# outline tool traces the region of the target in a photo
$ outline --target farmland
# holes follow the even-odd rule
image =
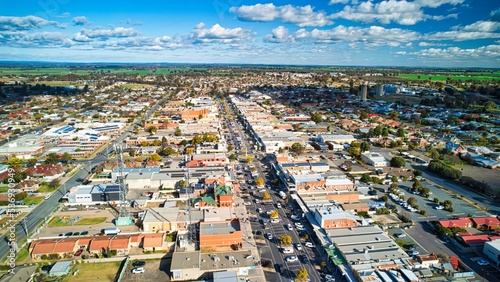
[[[34,76],[55,75],[67,75],[72,74],[79,75],[98,74],[96,73],[105,74],[114,74],[137,75],[145,76],[146,75],[161,74],[165,75],[174,72],[203,71],[207,70],[207,68],[197,67],[181,67],[137,68],[114,67],[84,68],[54,67],[35,67],[31,68],[23,67],[0,67],[0,76],[8,76],[10,75],[15,76],[30,75]]]
[[[449,79],[453,81],[459,81],[457,80],[465,81],[469,80],[478,81],[485,81],[500,80],[500,72],[496,71],[494,72],[474,72],[463,74],[465,73],[459,72],[442,73],[430,74],[406,73],[400,74],[397,77],[410,80],[431,81],[441,81],[445,82]]]

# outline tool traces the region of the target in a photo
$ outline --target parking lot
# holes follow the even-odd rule
[[[145,260],[146,264],[144,266],[144,273],[132,273],[132,269],[135,267],[131,264],[135,261],[130,262],[128,266],[122,281],[128,282],[151,281],[171,281],[169,276],[171,260],[170,258],[166,258],[159,260]]]

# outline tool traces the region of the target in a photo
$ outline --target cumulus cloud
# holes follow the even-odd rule
[[[195,26],[193,31],[191,32],[190,37],[195,43],[210,43],[214,42],[225,43],[234,43],[241,40],[248,39],[250,35],[250,31],[244,29],[239,27],[231,29],[232,28],[225,28],[217,24],[216,24],[209,28],[205,28],[205,23],[200,23]]]
[[[49,26],[55,26],[53,27],[63,28],[63,26],[57,22],[53,21],[48,21],[42,18],[35,16],[32,15],[23,17],[4,16],[0,16],[0,31],[7,30],[29,30],[36,29]]]
[[[345,4],[349,3],[350,0],[330,0],[329,3],[329,5],[340,4]]]
[[[465,0],[417,0],[412,2],[405,0],[385,0],[378,3],[374,3],[370,1],[363,2],[358,5],[346,5],[343,10],[332,15],[332,18],[340,18],[353,21],[369,23],[372,22],[379,22],[382,24],[389,24],[393,22],[403,25],[414,25],[419,22],[427,19],[438,20],[443,20],[449,18],[456,18],[457,14],[443,15],[426,15],[422,9],[423,8],[435,8],[445,4],[457,5],[463,2]]]
[[[132,28],[118,27],[111,29],[102,29],[98,28],[94,29],[82,29],[80,33],[80,34],[85,36],[89,38],[103,38],[124,37],[131,37],[139,35],[140,33],[136,30]]]
[[[3,33],[0,37],[0,42],[10,46],[21,48],[28,48],[37,47],[41,48],[46,47],[68,47],[74,43],[68,37],[68,35],[60,32],[47,32],[31,33],[12,31],[14,32],[7,32]]]
[[[314,9],[311,5],[301,6],[286,5],[282,6],[276,6],[271,3],[267,4],[258,4],[250,6],[244,5],[240,7],[231,7],[229,11],[236,14],[237,18],[243,21],[256,21],[267,22],[276,20],[280,20],[284,23],[289,23],[294,24],[300,27],[324,26],[333,24],[329,16],[323,11],[314,12]]]
[[[84,25],[88,23],[88,19],[84,16],[77,16],[72,19],[73,25],[77,26],[80,25]]]
[[[381,46],[385,45],[392,46],[400,46],[421,37],[418,32],[396,28],[387,29],[380,26],[371,26],[367,28],[357,27],[347,27],[341,25],[329,30],[323,30],[315,29],[310,32],[303,30],[297,31],[295,39],[299,39],[299,33],[300,35],[300,39],[306,39],[308,38],[313,40],[317,43],[334,43],[343,41],[347,41],[353,43],[364,43],[370,46]]]
[[[422,47],[437,46],[448,46],[448,44],[434,42],[430,42],[422,41],[423,42],[419,42],[418,46]]]
[[[277,28],[273,29],[271,34],[266,35],[264,38],[264,42],[275,43],[279,43],[294,42],[294,38],[289,33],[288,29],[283,26],[278,26]]]
[[[482,58],[496,58],[500,57],[500,45],[488,45],[475,48],[471,48],[465,49],[457,47],[439,48],[435,48],[423,49],[419,51],[410,53],[413,55],[416,55],[424,57],[433,57],[441,59],[459,59]]]
[[[427,35],[427,40],[446,40],[461,41],[483,39],[491,39],[500,38],[500,33],[497,31],[500,30],[500,22],[486,21],[477,21],[477,22],[461,27],[459,26],[455,27],[455,30],[440,32],[432,33]]]

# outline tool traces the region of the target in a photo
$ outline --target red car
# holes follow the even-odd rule
[[[75,252],[74,256],[78,256],[81,255],[82,251],[83,250],[79,250]]]

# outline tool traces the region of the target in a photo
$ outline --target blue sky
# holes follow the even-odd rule
[[[388,66],[471,67],[500,67],[500,0],[372,0],[256,1],[236,0],[162,1],[28,0],[4,2],[0,16],[0,60],[78,62],[143,62],[281,64],[316,65]]]

